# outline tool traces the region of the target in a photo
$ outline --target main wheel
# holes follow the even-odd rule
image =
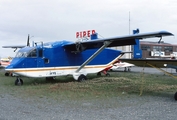
[[[110,74],[108,73],[106,73],[106,76],[110,76]]]
[[[53,77],[46,77],[46,82],[49,83],[55,83],[56,82],[55,79],[57,78]]]
[[[46,77],[46,81],[51,81],[55,80],[55,77]]]
[[[15,85],[21,86],[22,84],[23,86],[23,80],[19,78],[18,77],[15,81]]]
[[[101,76],[101,72],[99,72],[98,71],[97,76]]]
[[[88,79],[87,78],[85,75],[81,74],[78,79],[79,82],[82,82]]]
[[[177,100],[177,91],[174,95],[174,99]]]

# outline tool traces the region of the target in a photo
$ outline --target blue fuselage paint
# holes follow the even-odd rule
[[[16,56],[12,61],[11,63],[7,68],[7,69],[16,68],[32,68],[51,67],[58,67],[75,66],[79,66],[83,64],[87,59],[95,53],[98,49],[92,49],[86,50],[82,52],[72,52],[68,50],[64,49],[63,45],[64,45],[70,42],[66,41],[58,41],[54,42],[48,43],[34,47],[25,47],[19,50]],[[111,49],[106,48],[87,65],[102,65],[106,64],[110,62],[118,56],[119,56],[121,51],[117,50]]]

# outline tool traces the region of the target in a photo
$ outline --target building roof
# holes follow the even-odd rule
[[[159,42],[161,43],[149,41],[140,41],[140,44],[144,44],[148,45],[146,44],[151,45],[164,45],[173,46],[177,46],[177,44],[166,43],[163,41]]]

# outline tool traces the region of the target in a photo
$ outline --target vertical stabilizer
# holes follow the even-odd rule
[[[133,58],[135,59],[139,58],[142,58],[142,50],[140,48],[140,43],[139,39],[136,39],[136,45],[133,45]],[[139,33],[139,29],[135,30],[133,30],[133,34],[138,34]]]

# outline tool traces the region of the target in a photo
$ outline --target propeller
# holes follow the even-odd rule
[[[31,47],[30,46],[30,41],[29,43],[30,35],[28,33],[27,42],[27,46]]]

